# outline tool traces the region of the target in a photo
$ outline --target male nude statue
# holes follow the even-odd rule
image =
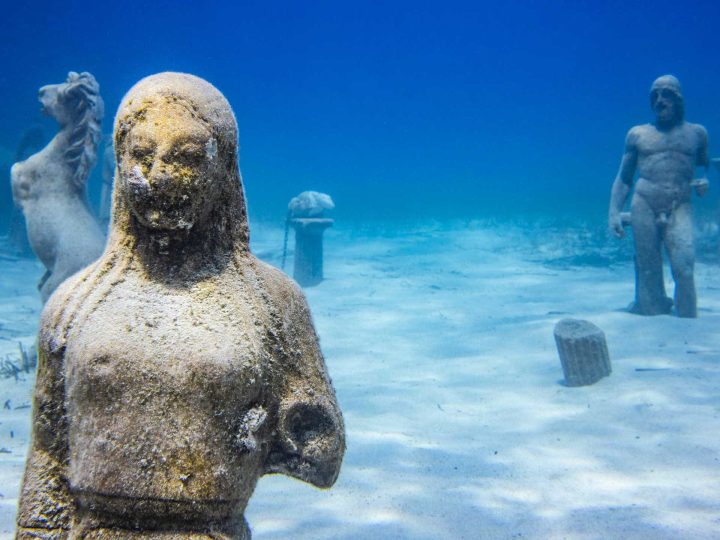
[[[629,311],[643,315],[669,314],[674,302],[665,295],[661,249],[663,244],[667,251],[675,284],[675,307],[678,317],[697,317],[696,294],[693,274],[694,258],[691,200],[691,189],[694,188],[698,196],[704,196],[709,186],[706,176],[709,163],[707,133],[704,127],[684,121],[684,107],[680,84],[674,76],[664,74],[653,82],[650,94],[651,107],[656,116],[655,123],[636,126],[629,130],[619,171],[613,183],[609,208],[609,226],[615,237],[622,238],[624,234],[621,211],[630,193],[636,170],[639,176],[631,202],[630,223],[634,233],[636,256],[636,294]],[[696,167],[702,167],[704,171],[702,178],[693,180]]]

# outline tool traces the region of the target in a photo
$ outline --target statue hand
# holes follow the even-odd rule
[[[625,233],[620,214],[614,214],[609,216],[609,227],[610,231],[615,237],[619,238],[623,238],[625,235]]]
[[[693,187],[694,187],[696,192],[699,197],[703,197],[707,192],[709,188],[709,182],[707,178],[703,177],[704,178],[697,179],[692,182]]]

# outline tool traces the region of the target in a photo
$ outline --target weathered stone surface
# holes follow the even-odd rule
[[[334,224],[334,220],[325,218],[298,218],[290,220],[295,232],[294,272],[292,277],[303,287],[318,285],[324,278],[323,265],[323,231]]]
[[[325,217],[325,212],[336,208],[332,199],[328,194],[314,191],[305,191],[292,198],[288,205],[289,218],[321,218]]]
[[[86,189],[87,178],[96,162],[97,145],[100,138],[100,125],[104,112],[103,102],[99,94],[99,86],[91,74],[70,72],[66,83],[43,86],[38,93],[44,111],[59,123],[60,131],[44,149],[25,160],[14,164],[11,170],[13,199],[23,211],[27,225],[28,238],[33,251],[48,270],[38,286],[44,302],[65,279],[98,258],[103,249],[105,238],[88,205]]]
[[[619,238],[624,237],[623,225],[627,223],[621,211],[631,191],[635,175],[639,175],[632,197],[630,217],[635,242],[636,292],[630,311],[642,315],[669,314],[674,302],[666,296],[664,285],[662,251],[663,244],[667,251],[675,284],[674,304],[678,317],[697,317],[697,304],[694,277],[694,243],[692,225],[691,193],[693,188],[699,196],[704,196],[709,185],[706,175],[709,164],[707,132],[703,126],[686,122],[684,118],[684,104],[679,81],[674,76],[666,75],[655,80],[651,88],[650,100],[656,119],[654,123],[632,127],[627,135],[625,149],[620,168],[612,187],[608,218],[611,231]],[[694,180],[695,168],[705,167],[705,176]]]
[[[611,373],[611,366],[605,336],[602,330],[595,325],[587,321],[567,318],[560,321],[555,326],[554,335],[567,386],[580,386],[592,384]]]
[[[27,236],[27,227],[24,216],[22,211],[16,203],[12,209],[8,234],[8,238],[10,243],[19,255],[26,257],[33,257],[34,255]],[[25,131],[21,137],[15,152],[14,158],[8,165],[8,171],[12,164],[23,161],[43,148],[47,142],[43,129],[39,126],[32,126]]]
[[[343,423],[303,293],[281,272],[261,262],[250,253],[246,209],[237,160],[237,126],[228,102],[212,85],[189,74],[162,73],[142,80],[124,97],[115,121],[116,177],[108,248],[99,260],[64,283],[46,304],[41,323],[33,435],[18,516],[19,535],[86,538],[245,539],[251,537],[243,513],[260,475],[284,473],[320,487],[330,487],[337,477],[345,448]]]

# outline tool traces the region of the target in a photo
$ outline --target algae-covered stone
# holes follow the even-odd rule
[[[119,538],[250,538],[243,513],[260,475],[282,472],[321,487],[331,487],[338,474],[344,450],[343,423],[304,296],[292,281],[251,254],[244,196],[237,161],[237,128],[231,107],[211,84],[188,74],[164,73],[143,79],[124,97],[116,118],[114,136],[117,166],[109,241],[105,253],[97,262],[62,285],[43,311],[39,342],[39,371],[35,398],[33,442],[25,474],[18,520],[19,536]]]
[[[605,335],[601,329],[589,321],[567,318],[558,322],[554,329],[554,335],[565,378],[565,383],[569,386],[582,386],[594,384],[602,378],[610,375],[611,367]]]

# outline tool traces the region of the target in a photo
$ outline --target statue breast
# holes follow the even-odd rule
[[[70,450],[69,477],[72,490],[89,496],[95,506],[116,497],[173,501],[230,503],[244,506],[261,474],[267,413],[262,390],[266,381],[264,344],[253,321],[258,319],[252,305],[221,281],[200,283],[188,289],[172,290],[130,275],[113,287],[106,298],[100,302],[69,331],[65,356],[65,378]],[[255,440],[258,444],[248,444],[248,436]]]

